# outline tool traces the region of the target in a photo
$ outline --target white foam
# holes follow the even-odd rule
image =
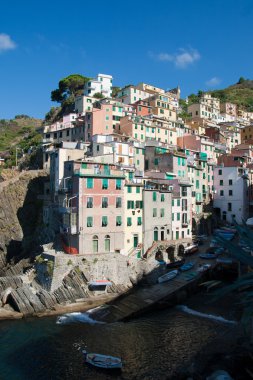
[[[189,314],[204,318],[210,319],[218,322],[230,324],[237,324],[237,322],[232,320],[228,320],[220,316],[218,316],[210,314],[206,314],[192,309],[184,305],[178,305],[177,308],[179,310]]]
[[[88,314],[89,313],[74,312],[72,313],[68,313],[63,315],[59,317],[57,317],[56,324],[62,324],[81,323],[85,323],[94,325],[95,324],[104,324],[104,322],[98,321],[91,318]]]

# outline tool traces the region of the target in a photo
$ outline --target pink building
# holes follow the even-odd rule
[[[65,228],[63,236],[63,245],[66,252],[74,254],[85,254],[113,252],[119,252],[123,249],[124,233],[124,175],[118,166],[77,161],[70,161],[65,163],[65,177],[73,176],[73,188],[72,193],[66,201],[66,215],[69,215],[69,219],[63,226],[63,232]]]

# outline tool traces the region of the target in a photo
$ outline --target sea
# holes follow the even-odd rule
[[[66,379],[77,380],[83,379],[88,380],[122,379],[129,380],[151,380],[176,379],[181,370],[190,366],[194,357],[205,348],[206,344],[225,332],[235,328],[236,321],[225,318],[217,313],[210,314],[210,310],[194,308],[188,304],[162,310],[156,310],[133,320],[108,324],[97,322],[92,319],[92,310],[84,313],[77,312],[61,316],[7,321],[0,321],[0,380],[62,380]],[[108,373],[86,365],[83,358],[82,350],[121,357],[123,362],[123,368],[120,374]]]

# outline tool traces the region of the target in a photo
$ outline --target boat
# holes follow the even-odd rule
[[[116,369],[118,370],[122,368],[122,362],[121,358],[105,355],[94,353],[87,353],[86,351],[82,351],[84,355],[84,358],[85,362],[96,367],[106,369]]]
[[[199,268],[197,268],[197,272],[203,272],[207,270],[211,267],[211,264],[207,263],[204,264],[199,266]]]
[[[195,264],[195,262],[190,262],[186,263],[180,267],[180,271],[187,271],[191,269],[192,269],[192,268]]]
[[[161,283],[166,282],[170,280],[171,280],[177,276],[178,272],[178,270],[174,270],[172,271],[171,271],[158,278],[158,283]]]
[[[228,264],[232,264],[235,262],[230,258],[218,258],[217,257],[216,262],[220,264],[225,264],[230,265]]]
[[[218,255],[214,253],[203,253],[199,255],[200,258],[205,259],[216,259]]]
[[[184,251],[184,253],[185,255],[190,254],[191,254],[198,251],[198,246],[197,244],[193,244],[191,245],[186,247]]]
[[[180,267],[185,263],[185,259],[181,259],[183,260],[178,260],[174,262],[169,263],[165,266],[168,268],[176,268]]]
[[[88,284],[88,285],[93,286],[111,286],[112,284],[112,282],[108,280],[91,280],[93,281],[89,281]]]

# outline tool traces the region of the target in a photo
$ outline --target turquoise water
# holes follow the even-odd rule
[[[225,329],[232,328],[231,325],[225,325],[213,320],[199,318],[174,308],[161,311],[157,311],[135,320],[125,323],[103,324],[90,324],[86,314],[75,313],[62,319],[56,318],[32,319],[0,322],[0,380],[14,380],[67,379],[78,380],[83,379],[90,380],[115,378],[114,376],[88,367],[84,364],[80,349],[84,348],[91,352],[95,352],[122,357],[124,365],[121,375],[115,377],[124,380],[133,379],[176,379],[181,367],[189,365],[194,357],[206,344]]]

